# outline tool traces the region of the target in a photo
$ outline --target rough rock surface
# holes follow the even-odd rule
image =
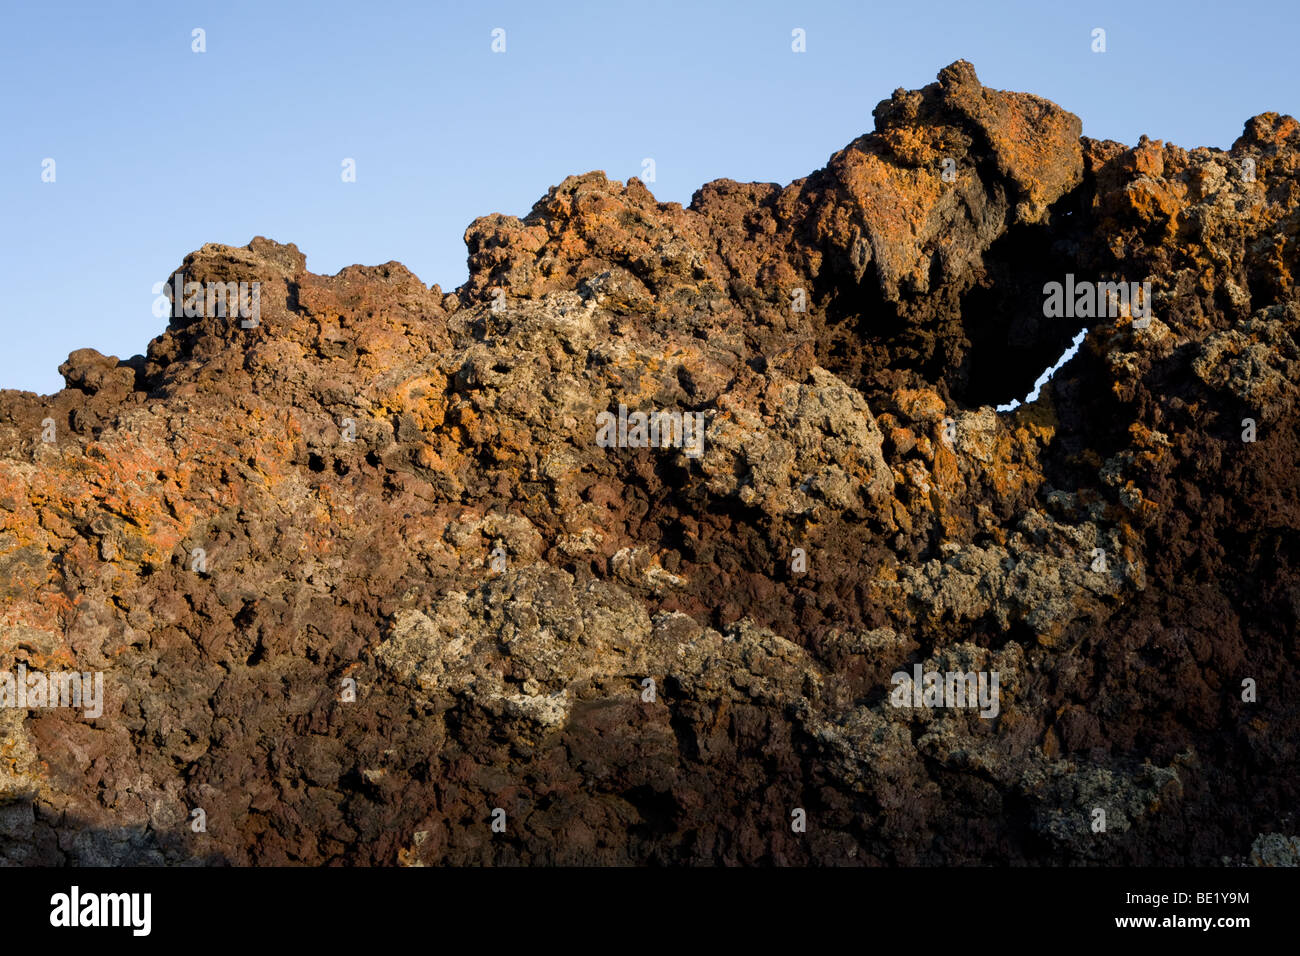
[[[1300,123],[1271,112],[1251,119],[1230,152],[1082,139],[1079,119],[1044,99],[982,88],[971,65],[958,61],[922,91],[899,91],[875,110],[876,127],[792,185],[709,182],[686,209],[594,172],[565,179],[522,218],[492,214],[468,227],[470,280],[453,294],[425,286],[399,263],[315,276],[295,245],[205,246],[182,263],[187,280],[262,283],[257,326],[221,316],[174,318],[144,355],[122,362],[85,348],[69,356],[59,394],[0,392],[0,670],[103,672],[106,701],[98,719],[68,708],[0,708],[0,858],[10,863],[398,864],[643,863],[867,865],[1009,863],[1295,864],[1298,798],[1300,558],[1296,407],[1300,368]],[[703,414],[704,450],[598,447],[596,416],[619,406]],[[1044,318],[1043,285],[1065,278],[1153,283],[1153,317]],[[893,706],[891,674],[927,670],[998,673],[999,713]],[[992,407],[1022,394],[1083,328],[1083,348],[1032,403],[1002,414]]]

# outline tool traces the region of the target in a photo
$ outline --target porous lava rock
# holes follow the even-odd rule
[[[0,392],[0,671],[103,673],[103,714],[56,707],[0,707],[0,859],[11,864],[1234,864],[1294,862],[1300,545],[1296,471],[1300,123],[1272,112],[1250,119],[1231,151],[1089,140],[1074,115],[1039,97],[988,89],[959,61],[921,91],[899,91],[875,109],[875,127],[791,185],[712,181],[685,208],[594,171],[557,184],[523,217],[488,215],[467,228],[470,279],[453,293],[425,285],[397,262],[316,276],[294,244],[205,245],[180,265],[187,282],[261,284],[258,322],[216,313],[174,318],[143,355],[124,361],[85,348],[69,355],[60,393]],[[1046,318],[1043,286],[1065,279],[1151,283],[1151,316]],[[896,706],[894,673],[997,673],[998,710]],[[703,447],[601,447],[597,416],[620,408],[700,417]],[[1033,402],[1001,412],[1081,333],[1082,347]]]

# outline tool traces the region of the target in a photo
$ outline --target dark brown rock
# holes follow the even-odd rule
[[[566,178],[522,218],[487,215],[466,230],[471,278],[453,294],[425,285],[397,262],[315,276],[295,245],[204,246],[181,264],[187,281],[260,284],[258,322],[210,313],[172,319],[143,355],[123,362],[86,348],[70,354],[59,394],[0,393],[0,669],[102,672],[104,712],[0,708],[0,858],[12,863],[459,864],[1208,864],[1285,859],[1295,832],[1300,513],[1296,494],[1300,123],[1272,112],[1251,119],[1230,152],[1081,139],[1079,119],[1043,99],[986,89],[961,61],[921,91],[899,91],[875,109],[876,126],[792,185],[709,182],[686,209],[595,172]],[[1045,318],[1042,286],[1069,273],[1085,281],[1150,281],[1153,318]],[[703,448],[605,448],[596,443],[597,415],[620,407],[703,416]],[[999,674],[998,713],[892,705],[893,674],[922,671]],[[1083,348],[1031,404],[1001,414],[992,407],[1022,394],[1082,329]]]

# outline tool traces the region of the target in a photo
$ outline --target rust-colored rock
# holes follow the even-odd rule
[[[1251,119],[1230,152],[1088,140],[1075,116],[1038,97],[986,89],[961,61],[921,91],[899,91],[875,109],[876,126],[792,185],[709,182],[686,209],[594,172],[565,179],[522,218],[487,215],[466,230],[471,278],[453,294],[425,285],[397,262],[315,276],[295,245],[203,246],[180,265],[186,282],[259,284],[259,313],[176,316],[143,355],[124,361],[82,348],[60,368],[68,387],[53,396],[0,392],[0,671],[103,673],[102,715],[68,707],[0,706],[0,858],[9,863],[458,864],[566,863],[917,864],[1008,863],[1208,864],[1281,860],[1296,831],[1300,578],[1297,434],[1300,123],[1272,112]],[[1152,315],[1045,317],[1044,285],[1069,275],[1088,282],[1150,282]],[[897,706],[895,673],[997,674],[996,708]],[[663,411],[660,448],[598,442],[601,415]],[[1082,329],[1082,349],[1032,403],[999,413],[994,406],[1021,396]]]

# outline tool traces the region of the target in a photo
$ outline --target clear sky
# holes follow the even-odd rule
[[[472,218],[495,211],[523,216],[547,188],[568,174],[600,169],[618,180],[641,174],[643,158],[655,159],[655,196],[685,204],[701,183],[720,177],[785,183],[820,167],[831,153],[873,126],[871,110],[897,87],[918,88],[954,59],[970,59],[985,85],[1045,95],[1081,116],[1086,135],[1134,143],[1142,133],[1186,146],[1228,147],[1248,117],[1269,110],[1300,114],[1296,0],[1259,0],[1225,5],[1195,2],[991,3],[903,0],[873,2],[652,0],[636,3],[519,2],[118,2],[0,1],[0,323],[0,386],[50,392],[63,386],[56,367],[77,347],[125,357],[142,352],[167,323],[152,314],[153,288],[205,241],[242,245],[258,234],[300,246],[312,271],[330,274],[350,264],[402,261],[426,283],[452,288],[466,279],[463,233]],[[794,28],[806,30],[806,54],[790,50]],[[505,29],[506,52],[492,53],[493,29]],[[1091,50],[1096,27],[1106,29],[1106,53]],[[206,53],[192,52],[194,28],[205,30]],[[356,182],[340,178],[345,157],[356,162]],[[41,182],[45,159],[54,159],[55,182]]]

